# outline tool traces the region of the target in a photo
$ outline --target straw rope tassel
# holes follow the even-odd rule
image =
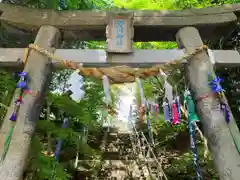
[[[30,51],[29,48],[25,48],[24,51],[24,65],[26,65],[28,60],[28,56]]]

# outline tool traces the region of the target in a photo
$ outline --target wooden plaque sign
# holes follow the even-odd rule
[[[106,52],[113,53],[131,53],[132,51],[132,41],[134,33],[133,30],[133,13],[125,13],[117,14],[109,13],[108,16],[108,24],[106,28],[106,35],[107,39],[106,46]]]

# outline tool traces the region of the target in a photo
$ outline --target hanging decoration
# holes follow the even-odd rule
[[[146,101],[144,94],[144,92],[141,80],[138,78],[135,80],[137,81],[140,92],[141,103],[140,110],[140,120],[143,124],[144,120],[144,115],[147,119],[147,124],[149,137],[152,143],[153,145],[154,143],[153,135],[152,132],[151,127],[150,112],[151,114],[150,109],[151,105],[150,103]]]
[[[218,95],[218,97],[220,101],[220,108],[223,113],[224,114],[226,123],[229,123],[230,121],[230,108],[227,103],[224,93],[224,89],[222,87],[220,83],[223,81],[223,78],[220,78],[215,75],[214,71],[210,72],[209,71],[208,75],[210,83],[209,84],[213,92]],[[238,144],[236,138],[232,132],[231,128],[229,125],[229,129],[234,142],[234,144],[238,152],[239,153],[240,153],[240,149]],[[215,60],[212,52],[210,51],[208,52],[210,60],[215,63]]]
[[[175,102],[177,107],[179,119],[181,122],[181,108],[180,97],[178,96],[175,97]]]
[[[160,73],[162,77],[163,75],[164,81],[165,96],[163,97],[167,98],[170,106],[172,105],[173,97],[173,88],[171,84],[169,84],[167,80],[168,76],[160,69]]]
[[[17,118],[17,116],[20,106],[21,105],[23,101],[22,102],[22,98],[24,91],[24,90],[28,90],[28,83],[29,79],[27,73],[26,72],[22,72],[17,74],[15,74],[21,78],[17,84],[16,88],[20,90],[18,90],[18,95],[16,101],[15,99],[15,103],[14,107],[13,112],[9,118],[10,121],[15,122],[16,122]],[[15,124],[16,123],[12,124],[9,132],[5,140],[4,145],[4,150],[1,158],[1,162],[5,159],[7,152],[8,151],[12,136]]]
[[[173,125],[177,125],[180,124],[179,113],[178,112],[178,108],[176,102],[177,101],[173,101],[172,106],[172,116],[173,122],[172,120]]]
[[[59,139],[61,140],[58,140],[56,147],[56,149],[54,155],[54,156],[57,162],[58,161],[59,163],[59,159],[62,145],[63,145],[63,140]],[[65,129],[68,128],[68,118],[65,117],[63,120],[62,127],[63,128]]]
[[[110,85],[108,77],[105,75],[103,77],[103,86],[106,99],[107,106],[108,104],[109,106],[112,102],[110,91]]]
[[[228,106],[226,102],[225,101],[224,96],[223,92],[224,94],[224,89],[222,87],[220,83],[223,81],[223,78],[220,78],[213,74],[209,73],[208,76],[209,74],[209,80],[210,80],[209,84],[213,93],[217,93],[218,96],[220,100],[220,108],[225,117],[225,120],[228,124],[230,121],[230,111]]]
[[[227,103],[221,102],[220,105],[221,109],[220,107],[221,110],[224,114],[226,122],[229,123],[230,121],[230,112],[227,105],[225,104]]]
[[[192,150],[194,163],[196,170],[196,172],[198,180],[203,180],[201,169],[199,163],[199,158],[197,149],[196,144],[196,129],[195,122],[190,120],[188,122],[189,129],[191,149]]]
[[[189,90],[186,90],[184,94],[184,104],[188,105],[187,106],[188,114],[188,119],[190,119],[194,121],[199,121],[199,119],[196,113],[195,106],[195,104],[192,98],[191,94]]]
[[[209,82],[210,80],[209,84],[211,88],[212,92],[216,93],[220,93],[225,91],[224,90],[221,85],[220,83],[223,81],[223,78],[220,78],[215,75],[213,77],[210,73],[208,74],[209,78]]]
[[[61,139],[59,139],[57,143],[56,148],[54,153],[54,157],[57,162],[59,162],[61,150],[63,144],[63,140]],[[52,171],[51,178],[49,179],[54,180],[55,180],[56,170],[56,166],[58,166],[54,163]],[[62,128],[68,128],[69,122],[68,123],[68,118],[64,117],[62,125]]]
[[[139,116],[139,123],[144,123],[144,118],[146,114],[146,109],[145,105],[146,107],[146,102],[144,94],[144,92],[141,81],[139,78],[136,78],[136,81],[138,85],[138,87],[140,91],[140,101]]]
[[[186,90],[184,94],[184,101],[187,106],[188,116],[188,126],[189,130],[190,138],[191,149],[193,154],[193,159],[196,170],[196,172],[198,180],[203,180],[201,169],[199,163],[199,158],[197,149],[196,144],[196,121],[199,121],[199,119],[195,111],[195,106],[194,102],[192,98],[189,90]]]
[[[141,105],[145,106],[145,102],[146,104],[145,99],[144,92],[142,84],[140,79],[138,78],[136,78],[137,83],[140,91]]]
[[[160,69],[160,75],[163,76],[164,80],[164,85],[165,93],[164,98],[163,105],[165,120],[170,123],[174,123],[172,124],[177,125],[181,122],[180,121],[178,110],[178,105],[174,99],[173,101],[173,88],[171,84],[169,82],[168,84],[167,78],[168,78],[167,74],[164,73],[162,69]]]
[[[151,141],[151,142],[154,146],[154,140],[153,135],[151,129],[150,113],[150,106],[147,102],[146,106],[146,110],[147,124],[149,137]]]
[[[110,132],[111,123],[112,119],[110,114],[109,113],[109,106],[111,105],[112,101],[110,91],[110,85],[108,77],[104,75],[103,78],[103,86],[106,102],[106,106],[103,110],[102,113],[102,117],[103,127],[107,127],[107,131]]]
[[[163,103],[164,116],[166,121],[168,122],[172,122],[172,112],[170,107],[169,102],[167,98],[165,98],[165,101]]]
[[[84,97],[85,93],[84,89],[83,91],[82,88],[84,84],[83,80],[84,81],[83,77],[79,74],[79,70],[76,70],[76,71],[72,73],[68,80],[66,84],[68,84],[69,85],[68,90],[72,91],[71,92],[71,96],[70,94],[71,99],[77,102],[80,102],[83,97]]]
[[[165,101],[163,103],[163,108],[165,120],[168,122],[170,122],[169,113],[170,113],[169,110],[170,112],[169,105],[167,99],[165,99]]]

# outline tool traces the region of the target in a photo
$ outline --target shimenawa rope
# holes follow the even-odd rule
[[[86,76],[90,76],[94,77],[98,79],[102,79],[104,75],[108,76],[109,79],[111,83],[118,84],[123,83],[134,82],[136,78],[146,78],[152,76],[158,75],[159,73],[159,69],[163,69],[164,70],[168,69],[173,65],[179,64],[184,60],[188,59],[203,51],[208,49],[209,48],[205,45],[200,46],[202,47],[197,48],[191,52],[186,55],[179,58],[180,59],[173,60],[165,64],[156,65],[150,68],[133,68],[125,65],[112,67],[108,68],[87,68],[83,67],[83,64],[81,64],[75,63],[70,60],[66,60],[62,59],[61,58],[56,56],[52,53],[42,48],[35,44],[30,44],[28,48],[33,49],[38,52],[43,54],[49,58],[52,59],[60,61],[63,65],[71,69],[78,70],[82,75]]]

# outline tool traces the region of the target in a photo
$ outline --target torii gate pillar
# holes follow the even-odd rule
[[[212,153],[213,160],[221,180],[239,180],[240,174],[240,156],[234,144],[232,134],[234,135],[239,145],[239,132],[236,123],[231,113],[231,121],[229,125],[226,122],[223,114],[220,110],[219,101],[214,97],[211,96],[196,103],[197,108],[200,119],[203,126],[204,133],[208,140],[209,147]],[[201,96],[211,93],[208,83],[208,72],[211,72],[213,68],[208,56],[206,52],[202,52],[187,61],[187,67],[188,79],[190,83],[190,89],[193,93],[193,97],[196,99]],[[203,43],[197,29],[193,27],[186,27],[179,30],[176,36],[178,44],[181,48],[185,48],[187,53],[201,46]],[[232,135],[231,133],[228,126],[231,126]]]
[[[34,132],[36,124],[36,121],[40,114],[43,102],[44,97],[48,84],[51,80],[52,68],[51,61],[45,56],[39,53],[32,50],[29,54],[27,63],[24,69],[30,76],[29,88],[35,92],[40,92],[38,98],[34,97],[31,95],[25,95],[23,100],[24,102],[21,106],[19,111],[17,120],[8,152],[4,161],[0,166],[0,174],[1,180],[21,180],[24,169],[26,167],[29,149],[30,147],[31,137]],[[40,28],[34,43],[39,46],[53,53],[57,47],[60,37],[60,33],[58,29],[52,26],[44,26]],[[0,141],[0,147],[4,147],[4,140],[10,128],[11,123],[8,119],[13,111],[15,97],[13,100],[8,110],[1,128]],[[15,93],[14,97],[17,96],[18,93]],[[0,149],[0,153],[4,149]]]

